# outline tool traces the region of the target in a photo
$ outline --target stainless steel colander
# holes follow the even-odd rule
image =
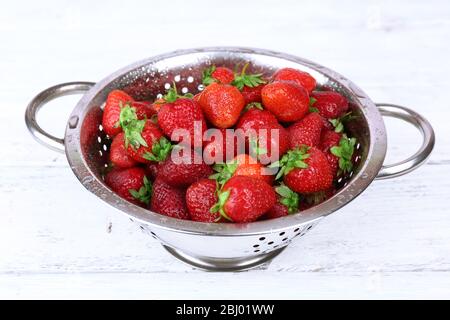
[[[65,153],[73,171],[84,187],[111,205],[121,210],[145,232],[159,240],[166,250],[179,259],[196,267],[209,270],[231,271],[250,268],[268,261],[280,253],[293,240],[304,235],[324,217],[345,205],[355,198],[375,179],[387,179],[410,172],[425,162],[434,147],[434,132],[428,121],[414,111],[404,107],[388,104],[374,104],[366,94],[348,79],[329,69],[310,61],[287,54],[259,49],[228,47],[182,50],[154,57],[135,63],[116,72],[96,84],[88,82],[74,82],[57,85],[41,92],[28,105],[25,118],[28,128],[37,141],[54,150]],[[107,152],[110,142],[101,127],[102,106],[109,92],[117,88],[123,88],[137,81],[144,82],[149,98],[156,98],[175,80],[178,89],[184,92],[197,93],[201,88],[201,70],[212,64],[231,67],[249,62],[253,71],[269,75],[279,68],[292,67],[306,71],[315,77],[319,85],[332,87],[347,97],[351,103],[352,110],[358,116],[349,124],[348,129],[358,139],[360,159],[351,176],[335,196],[316,206],[293,215],[276,219],[243,224],[222,223],[218,224],[180,220],[160,215],[126,201],[110,190],[101,177],[107,163]],[[386,133],[382,115],[402,119],[416,126],[423,135],[423,143],[419,150],[409,158],[393,165],[383,166],[387,147]],[[76,93],[84,93],[68,120],[64,139],[54,137],[43,130],[36,122],[36,112],[49,101],[62,96]]]

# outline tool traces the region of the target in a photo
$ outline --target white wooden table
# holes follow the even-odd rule
[[[446,1],[314,1],[257,1],[253,3],[240,1],[196,1],[187,6],[184,1],[108,1],[102,4],[91,1],[42,1],[27,4],[11,1],[0,3],[0,298],[338,298],[450,298],[450,80],[450,3]],[[153,239],[141,233],[126,217],[96,198],[83,188],[72,173],[64,156],[48,150],[35,143],[26,130],[23,117],[26,104],[40,90],[57,83],[75,80],[97,81],[113,71],[136,60],[175,49],[212,45],[241,45],[273,49],[305,57],[337,70],[357,83],[376,101],[399,103],[413,108],[432,121],[437,137],[435,151],[427,164],[417,171],[394,180],[374,182],[359,198],[325,220],[302,240],[293,244],[269,265],[253,271],[238,273],[207,273],[195,270],[174,259]],[[389,139],[388,162],[399,160],[415,151],[420,142],[420,134],[398,121],[387,121]],[[52,133],[62,134],[68,114],[79,97],[68,97],[42,111],[41,120]]]

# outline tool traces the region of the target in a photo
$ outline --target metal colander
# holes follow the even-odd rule
[[[140,61],[114,73],[98,83],[74,82],[57,85],[42,92],[33,99],[26,110],[26,122],[30,131],[37,140],[53,150],[65,152],[71,168],[84,187],[106,202],[122,211],[144,231],[159,241],[173,255],[183,261],[201,269],[226,271],[247,269],[268,261],[277,255],[292,241],[303,236],[324,217],[345,205],[361,193],[374,179],[390,178],[409,172],[421,165],[431,153],[434,145],[434,134],[431,125],[421,116],[408,108],[387,104],[375,105],[367,95],[353,83],[334,71],[307,60],[282,53],[258,49],[228,47],[181,50]],[[234,68],[237,64],[242,66],[250,61],[251,71],[269,76],[276,70],[283,67],[292,67],[309,72],[317,81],[318,85],[330,87],[349,98],[351,108],[356,117],[348,126],[348,130],[358,141],[359,161],[336,195],[322,203],[299,213],[276,219],[243,224],[223,223],[202,223],[175,219],[155,213],[126,201],[109,189],[102,179],[102,175],[108,164],[107,154],[110,142],[101,127],[102,107],[108,94],[112,89],[133,87],[137,94],[148,99],[153,99],[164,93],[173,81],[182,93],[198,93],[201,89],[201,71],[212,64]],[[423,144],[412,157],[393,165],[383,166],[387,144],[385,127],[381,115],[400,118],[416,126],[422,132]],[[84,93],[68,120],[64,140],[46,133],[36,122],[36,113],[45,103],[62,95]]]

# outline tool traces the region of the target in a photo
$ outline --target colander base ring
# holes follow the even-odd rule
[[[195,256],[166,245],[162,245],[169,253],[181,261],[196,268],[208,271],[224,272],[229,271],[242,271],[254,268],[265,263],[269,262],[284,250],[286,246],[277,249],[267,253],[255,256],[235,258],[226,258],[228,259],[207,257]]]

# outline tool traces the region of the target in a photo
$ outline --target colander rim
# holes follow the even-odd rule
[[[275,232],[302,225],[326,216],[346,205],[364,191],[376,177],[383,163],[386,153],[387,146],[386,131],[382,117],[377,108],[368,95],[352,82],[338,73],[330,69],[309,60],[285,53],[270,50],[244,47],[203,47],[199,48],[178,50],[144,59],[129,65],[111,74],[94,85],[79,101],[71,114],[70,119],[78,119],[76,126],[67,125],[64,139],[66,156],[73,172],[86,188],[106,202],[140,223],[155,227],[182,233],[196,234],[216,236],[241,236],[261,234],[269,232]],[[177,219],[161,215],[133,204],[122,198],[108,188],[91,170],[82,156],[80,133],[81,124],[87,112],[87,107],[92,99],[111,82],[135,69],[169,58],[196,53],[223,53],[228,52],[240,54],[254,54],[280,58],[309,67],[331,79],[350,92],[353,98],[361,104],[361,113],[367,122],[370,137],[366,161],[362,163],[359,171],[347,184],[332,197],[316,206],[295,214],[275,219],[240,224],[228,223],[204,223]]]

